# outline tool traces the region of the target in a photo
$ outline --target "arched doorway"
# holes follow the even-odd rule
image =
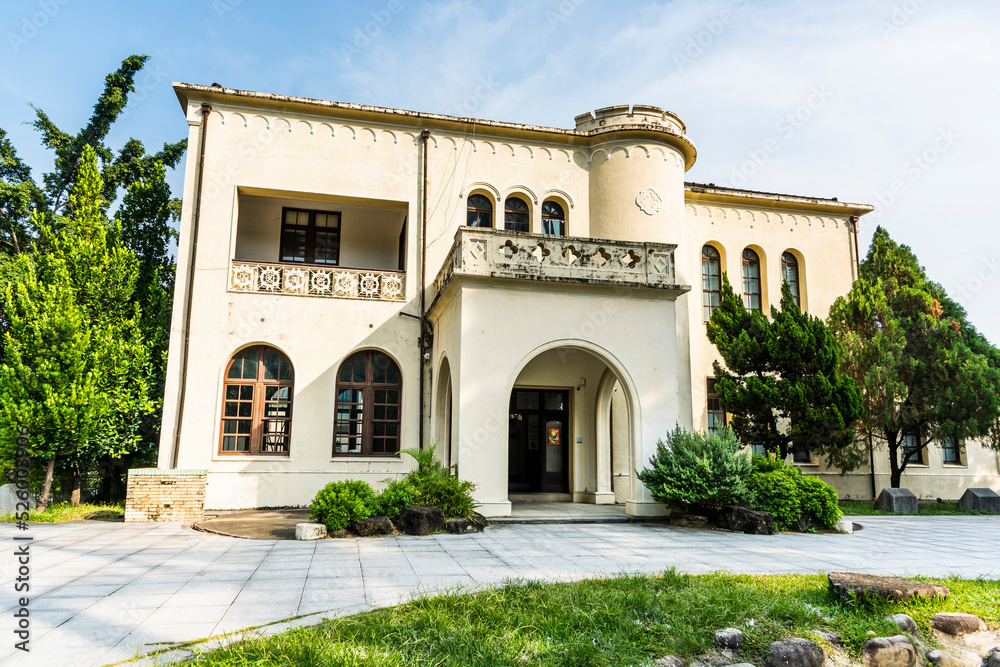
[[[453,391],[450,364],[448,358],[444,357],[441,362],[437,377],[437,389],[435,399],[436,412],[435,417],[436,426],[435,435],[438,456],[442,463],[448,467],[457,466],[458,462],[457,452],[455,451],[453,434],[454,430],[453,417]]]

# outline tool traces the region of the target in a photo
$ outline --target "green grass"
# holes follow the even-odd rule
[[[30,510],[28,523],[58,523],[83,519],[113,521],[120,521],[119,517],[124,511],[124,502],[119,503],[97,504],[81,503],[75,506],[68,503],[50,503],[44,512],[40,512],[36,509]],[[14,514],[0,516],[0,523],[13,523],[18,520]]]
[[[918,503],[918,515],[981,515],[988,514],[977,510],[959,509],[956,503],[946,502],[924,501]],[[839,504],[841,510],[845,515],[864,516],[892,516],[895,514],[874,509],[873,502],[857,501],[847,501],[841,500]]]
[[[686,659],[712,650],[714,630],[732,626],[744,629],[745,647],[740,660],[757,663],[771,641],[792,636],[814,637],[817,630],[837,632],[854,657],[872,630],[880,636],[899,633],[883,619],[890,613],[903,612],[912,615],[929,638],[929,616],[936,611],[972,612],[992,622],[1000,621],[1000,581],[933,580],[950,586],[953,594],[947,601],[866,604],[859,607],[846,606],[831,594],[825,576],[682,575],[670,570],[661,576],[626,576],[565,584],[509,583],[497,589],[466,595],[458,594],[424,598],[403,605],[328,621],[265,638],[241,641],[196,656],[183,664],[200,666],[265,665],[299,666],[352,665],[395,666],[425,665],[464,666],[530,665],[535,666],[644,665],[663,655],[674,655]]]

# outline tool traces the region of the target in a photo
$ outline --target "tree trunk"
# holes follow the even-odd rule
[[[76,506],[80,503],[81,490],[82,476],[79,467],[74,467],[72,470],[72,488],[70,498],[71,505]]]
[[[900,463],[899,456],[899,443],[896,438],[897,434],[888,434],[888,449],[890,461],[891,478],[890,479],[890,486],[895,489],[900,488],[901,479],[901,475],[906,466],[906,460]]]
[[[47,463],[45,477],[38,505],[38,511],[43,512],[46,510],[54,474],[55,456],[52,456]]]

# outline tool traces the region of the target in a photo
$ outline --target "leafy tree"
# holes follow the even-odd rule
[[[707,327],[708,338],[716,346],[726,366],[714,361],[716,391],[725,410],[733,415],[732,427],[745,445],[758,445],[785,458],[791,445],[828,455],[850,444],[853,436],[850,427],[860,412],[860,398],[854,384],[840,373],[839,345],[824,322],[801,311],[786,283],[782,286],[781,311],[772,307],[770,320],[759,312],[747,310],[724,273],[721,304],[715,310]]]
[[[843,452],[838,464],[849,470],[865,459],[867,445],[888,451],[892,488],[898,488],[908,463],[902,452],[905,435],[915,436],[921,449],[933,441],[981,439],[988,445],[1000,449],[1000,352],[968,323],[963,309],[948,297],[941,286],[930,281],[909,247],[896,244],[882,227],[878,228],[851,292],[833,303],[829,323],[842,347],[845,373],[857,384],[862,396],[862,416],[858,423],[856,447]]]
[[[14,278],[5,291],[5,308],[12,324],[4,336],[7,356],[0,368],[0,439],[5,459],[9,460],[15,450],[18,427],[27,426],[31,432],[31,453],[48,461],[40,505],[46,504],[57,458],[66,460],[75,475],[74,501],[78,502],[80,471],[88,463],[102,456],[119,456],[134,446],[137,417],[152,410],[145,373],[149,354],[142,334],[140,306],[131,300],[138,276],[138,260],[109,231],[113,228],[103,211],[102,188],[95,151],[84,147],[74,188],[68,199],[70,215],[60,221],[62,229],[58,234],[36,216],[46,251],[18,256]]]

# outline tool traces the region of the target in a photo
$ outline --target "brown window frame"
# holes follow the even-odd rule
[[[742,265],[743,295],[744,305],[748,311],[763,313],[763,303],[762,292],[763,282],[760,257],[758,253],[751,248],[744,248],[742,255]],[[756,277],[748,276],[748,267],[756,265]],[[753,280],[756,280],[757,286],[756,292],[750,290]],[[757,298],[758,305],[755,307],[751,306],[753,296]],[[753,259],[747,257],[748,252],[753,254]]]
[[[479,193],[474,193],[469,196],[467,200],[467,213],[466,226],[481,228],[494,228],[493,220],[494,210],[493,202],[487,197]],[[474,219],[479,219],[483,216],[480,214],[485,214],[488,225],[474,225],[468,224]],[[474,198],[476,200],[481,199],[486,202],[486,205],[473,205]]]
[[[711,244],[704,244],[702,250],[701,259],[702,265],[703,322],[707,323],[711,318],[712,312],[721,305],[722,267],[722,259],[720,251]],[[706,270],[707,263],[714,259],[718,265],[718,272],[715,274],[707,273]],[[712,277],[718,280],[718,289],[708,289],[709,281]],[[715,253],[714,258],[705,252],[709,249]],[[709,302],[712,301],[711,295],[715,295],[714,304],[710,303],[706,303],[706,296]]]
[[[552,200],[545,200],[542,206],[542,233],[557,236],[567,236],[567,226],[565,209],[559,202]],[[554,223],[558,223],[559,231],[550,231]],[[548,207],[553,207],[558,210],[558,215],[551,211]]]
[[[224,374],[220,431],[217,453],[222,456],[247,456],[290,457],[291,431],[294,397],[294,368],[286,355],[275,347],[261,344],[249,346],[240,350],[232,356],[226,366]],[[287,416],[275,418],[265,415],[267,389],[271,387],[288,387]],[[229,378],[230,371],[234,363],[250,349],[256,349],[257,357],[257,366],[255,379],[245,379]],[[282,435],[286,441],[284,451],[263,451],[264,431],[265,422],[281,421],[285,424]],[[263,379],[266,350],[271,350],[279,355],[279,363],[287,364],[291,371],[291,380],[271,380]],[[226,437],[238,437],[249,435],[248,449],[244,451],[223,449]],[[238,403],[251,403],[250,416],[234,415],[227,415],[227,404]],[[226,431],[226,421],[250,421],[251,425],[250,434]],[[238,397],[232,400],[228,396],[229,387],[252,387],[249,398]]]
[[[801,287],[800,274],[798,259],[793,253],[786,251],[781,254],[781,271],[782,281],[789,284],[792,289],[793,298],[796,305],[801,308],[801,300],[800,291]],[[787,274],[794,272],[794,279],[788,279]],[[791,258],[790,262],[786,260],[786,257]]]
[[[712,416],[721,417],[721,424],[724,429],[727,425],[727,420],[725,411],[722,407],[720,398],[715,391],[716,378],[711,377],[707,379],[706,387],[707,391],[707,399],[706,403],[707,409],[706,432],[711,433],[718,433],[719,428],[712,425]],[[713,402],[716,406],[713,410]]]
[[[325,266],[341,266],[341,256],[342,216],[340,212],[334,211],[298,208],[299,207],[282,207],[281,224],[279,243],[279,254],[278,261],[286,263]],[[291,211],[309,214],[309,219],[306,228],[306,240],[303,260],[291,259],[286,259],[286,233],[291,229],[297,231],[300,227],[296,225],[288,225],[286,213]],[[327,230],[335,229],[335,232],[327,231],[325,233],[335,236],[335,242],[334,246],[336,257],[333,262],[317,262],[315,258],[317,229],[316,224],[316,214],[323,214],[337,217],[337,224],[335,228],[323,228]]]
[[[380,350],[369,349],[355,352],[348,356],[338,368],[336,377],[334,427],[332,457],[398,457],[402,438],[401,428],[402,406],[402,374],[398,364],[391,356]],[[375,364],[374,359],[376,354],[383,354],[395,368],[400,381],[396,383],[374,383]],[[350,406],[358,404],[353,401],[342,401],[341,396],[344,391],[357,391],[362,390],[361,419],[339,419],[342,405]],[[346,382],[340,380],[345,369],[357,356],[365,354],[365,378],[363,382],[354,381]],[[346,440],[360,438],[360,452],[337,451],[340,437]],[[373,446],[376,439],[395,440],[395,449],[391,451],[375,452]],[[385,402],[376,404],[375,398],[378,391],[397,391],[397,399],[395,403]],[[381,418],[376,420],[375,413],[376,407],[396,408],[396,419]],[[395,426],[395,436],[375,435],[375,426],[380,423]],[[338,427],[343,422],[349,424],[360,422],[361,433],[338,433]],[[348,406],[347,415],[354,413]]]

